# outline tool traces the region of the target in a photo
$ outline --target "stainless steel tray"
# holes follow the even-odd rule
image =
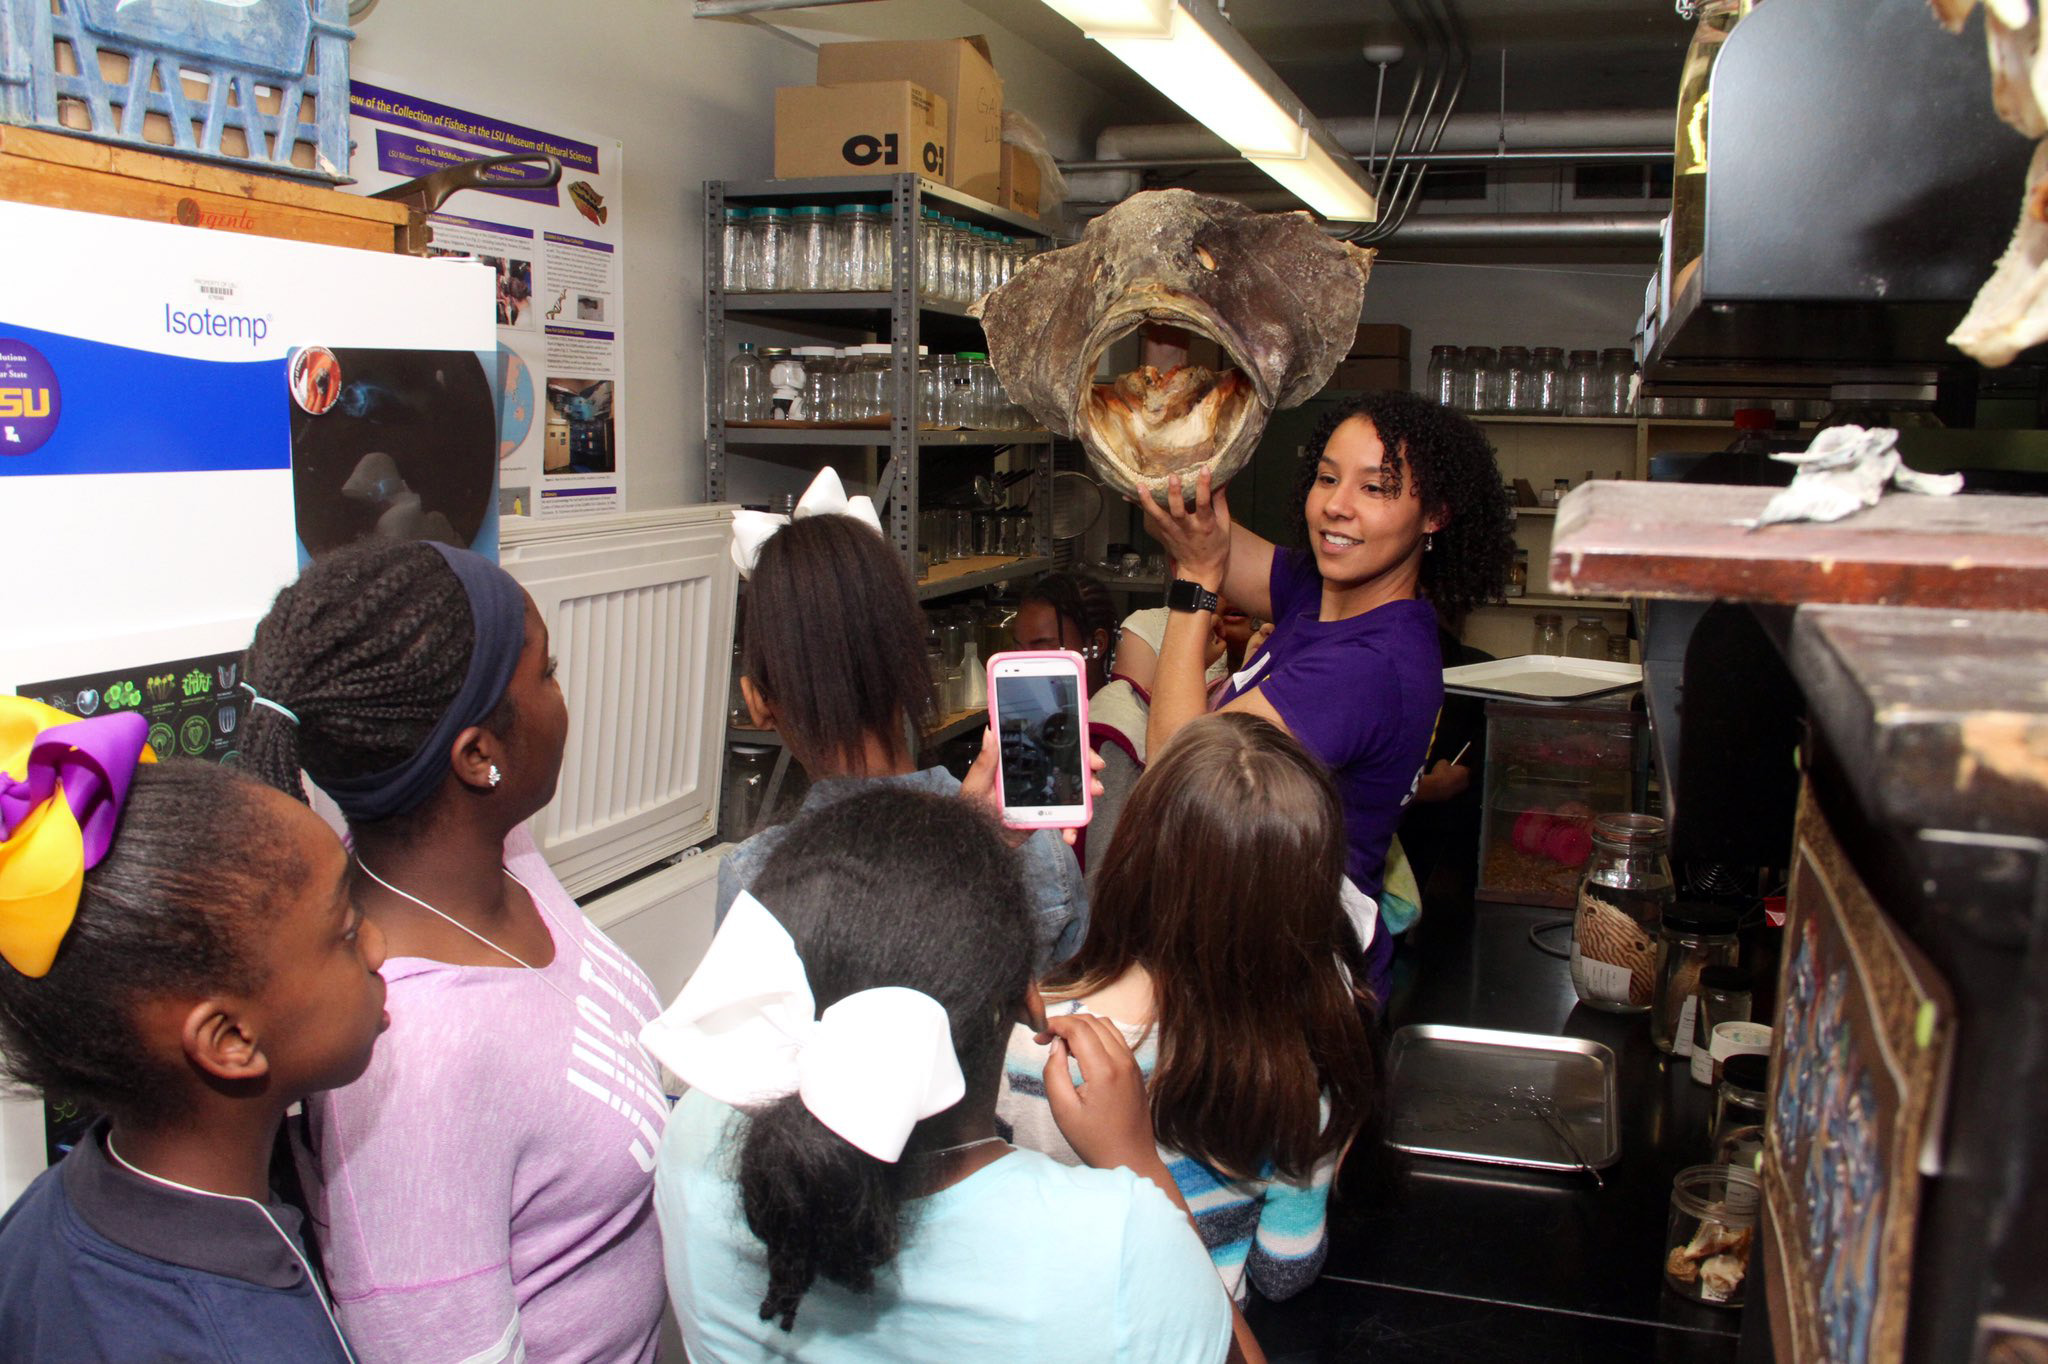
[[[1514,700],[1523,704],[1560,706],[1642,684],[1642,667],[1638,664],[1545,655],[1522,655],[1444,669],[1443,681],[1446,691],[1467,695]]]
[[[1390,1104],[1388,1143],[1415,1154],[1547,1170],[1605,1169],[1620,1157],[1614,1054],[1605,1045],[1581,1039],[1442,1025],[1408,1025],[1395,1033],[1388,1052]],[[1572,1152],[1551,1117],[1568,1130],[1584,1161]]]

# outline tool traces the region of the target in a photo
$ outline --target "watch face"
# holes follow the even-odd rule
[[[1170,586],[1168,594],[1168,606],[1174,610],[1191,611],[1214,609],[1216,597],[1198,584],[1185,580],[1175,579]]]

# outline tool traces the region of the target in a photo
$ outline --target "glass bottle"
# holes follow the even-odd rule
[[[724,209],[722,236],[722,287],[729,292],[743,291],[747,288],[745,267],[748,230],[747,220],[748,212],[744,207],[729,206]]]
[[[1714,1025],[1726,1022],[1746,1022],[1751,1019],[1753,1003],[1750,972],[1739,966],[1724,964],[1705,967],[1700,974],[1699,1004],[1695,1012],[1689,1075],[1693,1082],[1703,1085],[1712,1084],[1713,1068],[1710,1047]]]
[[[720,837],[729,842],[739,842],[751,835],[765,813],[765,797],[773,772],[776,748],[766,745],[735,744],[729,748],[719,824]]]
[[[834,227],[839,243],[840,271],[836,288],[848,291],[867,291],[873,274],[874,223],[872,210],[861,204],[849,203],[835,206],[833,210]]]
[[[962,363],[965,379],[962,396],[963,407],[962,418],[963,425],[972,429],[986,429],[989,418],[990,375],[985,354],[977,352],[960,352],[959,359]]]
[[[1500,350],[1501,382],[1501,410],[1508,413],[1525,414],[1534,411],[1532,390],[1533,376],[1531,356],[1527,347],[1509,346]]]
[[[1465,357],[1472,374],[1472,405],[1469,410],[1478,413],[1492,413],[1499,411],[1498,404],[1505,386],[1502,382],[1498,353],[1491,347],[1475,346],[1466,348]]]
[[[789,248],[790,274],[788,287],[795,291],[819,292],[832,288],[836,279],[835,242],[830,211],[823,205],[802,205],[791,208],[789,223]]]
[[[917,347],[915,389],[916,393],[916,421],[922,427],[936,427],[938,423],[939,398],[935,365],[927,346],[921,345]]]
[[[954,426],[971,430],[976,424],[976,411],[973,384],[972,362],[976,353],[962,352],[955,356],[951,374],[952,391],[947,408]]]
[[[893,346],[888,343],[868,343],[863,345],[862,394],[863,416],[870,418],[890,418],[894,410]]]
[[[1592,850],[1580,888],[1574,917],[1570,967],[1572,980],[1580,1001],[1591,1007],[1618,1013],[1643,1013],[1651,1007],[1655,990],[1656,942],[1664,911],[1674,901],[1674,884],[1668,858],[1668,834],[1664,820],[1653,816],[1619,813],[1598,816],[1591,831]]]
[[[933,409],[932,422],[941,429],[954,429],[960,425],[958,417],[958,400],[954,391],[957,363],[956,356],[942,353],[932,356]]]
[[[1726,1057],[1716,1089],[1712,1139],[1716,1162],[1752,1170],[1761,1151],[1769,1085],[1769,1057],[1761,1054],[1743,1054]]]
[[[1732,28],[1753,9],[1753,0],[1697,0],[1697,25],[1683,64],[1678,98],[1670,229],[1670,275],[1674,296],[1681,287],[1680,275],[1703,254],[1708,168],[1709,100],[1712,69]]]
[[[760,354],[768,388],[769,418],[777,420],[792,420],[806,380],[801,364],[795,359],[791,349],[783,347],[762,347]]]
[[[1458,378],[1459,347],[1445,346],[1432,346],[1428,365],[1426,393],[1436,402],[1449,407],[1459,407]]]
[[[1605,660],[1609,635],[1601,616],[1594,614],[1580,614],[1566,637],[1566,656],[1583,659]]]
[[[1565,367],[1563,350],[1555,347],[1539,347],[1532,352],[1531,411],[1543,414],[1555,415],[1563,412]]]
[[[1505,593],[1506,598],[1519,598],[1525,595],[1529,568],[1529,550],[1516,548],[1511,566]]]
[[[1633,412],[1634,380],[1637,372],[1633,351],[1628,347],[1605,348],[1600,353],[1601,410],[1603,415],[1626,416]]]
[[[918,287],[920,294],[929,300],[940,297],[943,277],[941,228],[936,210],[926,206],[922,211],[919,224]]]
[[[740,342],[736,354],[727,365],[724,399],[724,419],[728,422],[749,422],[767,419],[769,409],[769,394],[766,372],[752,342]]]
[[[1583,417],[1600,415],[1602,405],[1598,354],[1595,350],[1585,349],[1569,351],[1565,380],[1563,414],[1567,416]]]
[[[1606,657],[1608,661],[1626,664],[1632,662],[1630,642],[1625,634],[1609,634]]]
[[[1565,634],[1561,614],[1539,613],[1534,620],[1531,652],[1538,655],[1563,656],[1565,648]]]
[[[1732,909],[1708,903],[1678,902],[1665,911],[1658,935],[1656,977],[1651,1023],[1652,1042],[1660,1051],[1682,1057],[1691,1057],[1702,974],[1707,967],[1734,966],[1738,952],[1736,933],[1738,914]]]
[[[763,206],[752,210],[748,223],[752,246],[749,255],[749,286],[753,291],[772,292],[786,289],[788,276],[787,245],[789,210],[783,207]]]
[[[1664,1276],[1668,1287],[1688,1300],[1726,1307],[1742,1306],[1750,1267],[1757,1255],[1755,1224],[1761,1199],[1759,1178],[1753,1170],[1722,1164],[1687,1166],[1674,1179],[1664,1258]]]
[[[836,351],[831,346],[797,347],[795,354],[803,369],[804,377],[800,406],[797,410],[798,419],[818,424],[829,419],[831,368],[836,361]]]

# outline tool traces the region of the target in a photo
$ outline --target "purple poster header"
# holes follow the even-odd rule
[[[429,215],[430,222],[457,227],[465,227],[503,235],[532,239],[535,234],[533,229],[444,213],[436,212]]]
[[[574,338],[596,339],[610,341],[616,339],[613,332],[585,328],[550,325],[544,328],[547,335]]]
[[[616,249],[613,244],[550,231],[543,234],[546,241],[576,246],[595,251],[612,252]]]
[[[376,132],[378,169],[412,178],[447,169],[471,159],[463,149],[380,128]],[[555,187],[523,189],[509,187],[520,183],[545,180],[548,173],[543,166],[515,164],[493,167],[484,174],[487,181],[504,183],[505,189],[491,183],[476,187],[483,191],[555,207],[560,203]]]
[[[350,100],[352,111],[372,121],[402,126],[482,148],[494,154],[544,153],[556,156],[565,166],[594,174],[600,173],[598,148],[593,145],[352,80]]]

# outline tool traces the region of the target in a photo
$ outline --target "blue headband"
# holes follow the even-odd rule
[[[374,821],[414,810],[432,795],[448,771],[448,751],[457,733],[486,719],[505,695],[525,645],[525,597],[518,583],[494,562],[470,551],[435,542],[430,546],[440,553],[460,583],[467,598],[473,623],[473,646],[467,670],[460,689],[423,743],[405,761],[384,771],[363,776],[330,778],[319,783],[352,822]]]

